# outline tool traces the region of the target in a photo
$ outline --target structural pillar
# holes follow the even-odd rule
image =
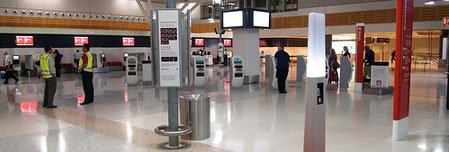
[[[234,29],[233,30],[233,47],[234,55],[240,56],[243,58],[244,62],[244,83],[248,84],[257,83],[259,82],[260,69],[259,46],[259,29],[257,28],[236,28]]]
[[[411,72],[411,53],[412,43],[413,21],[413,0],[397,0],[396,27],[396,58],[395,65],[394,96],[393,119],[393,126],[392,137],[393,141],[398,141],[405,138],[408,134],[409,112],[410,88]]]
[[[365,24],[363,23],[357,23],[356,26],[356,62],[355,83],[354,90],[360,92],[362,91],[363,87],[363,77],[364,55],[364,50]]]

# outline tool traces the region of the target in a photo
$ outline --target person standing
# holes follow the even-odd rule
[[[344,46],[343,49],[343,55],[341,56],[347,56],[349,59],[351,56],[351,55],[347,46]]]
[[[394,63],[396,54],[394,49],[393,52],[391,54],[391,63]]]
[[[224,66],[227,66],[228,62],[228,57],[227,50],[226,48],[223,54],[223,58]]]
[[[285,88],[286,80],[288,75],[289,69],[290,57],[288,53],[284,51],[284,47],[279,45],[278,50],[275,54],[276,68],[276,75],[278,86],[278,92],[282,94],[287,93]]]
[[[14,79],[16,84],[18,83],[19,79],[14,75],[14,71],[12,57],[8,54],[9,53],[5,51],[4,54],[4,59],[3,64],[5,68],[6,72],[5,70],[5,80],[3,84],[7,84],[9,83],[9,79],[12,78]]]
[[[333,49],[331,49],[330,53],[331,53],[328,59],[330,71],[329,72],[329,78],[328,82],[332,82],[333,81],[337,83],[339,82],[338,71],[337,71],[340,65],[337,60],[337,56],[335,50]]]
[[[373,65],[375,60],[375,54],[373,50],[371,50],[369,46],[365,46],[365,57],[364,61],[365,65],[364,72],[364,78],[367,80],[371,79],[371,65]]]
[[[51,46],[47,46],[45,48],[44,47],[45,53],[41,55],[40,60],[40,70],[41,74],[45,81],[44,99],[43,103],[43,107],[51,109],[52,108],[58,108],[53,103],[54,98],[56,91],[57,86],[55,64],[52,56],[53,50]]]
[[[56,73],[56,77],[60,77],[61,75],[61,61],[63,57],[63,55],[58,52],[60,51],[56,49],[53,53],[54,54],[54,58]]]
[[[81,57],[83,54],[84,53],[82,53],[78,50],[77,50],[74,56],[74,62],[76,66],[76,70],[77,68],[76,72],[79,72],[77,71],[79,68],[79,61]]]
[[[79,62],[79,66],[78,73],[79,71],[82,75],[83,88],[85,96],[84,100],[85,101],[79,105],[87,105],[94,102],[94,94],[93,81],[92,83],[93,77],[93,67],[92,69],[93,61],[93,57],[90,51],[90,45],[88,44],[84,44],[82,50],[83,50],[83,54]]]

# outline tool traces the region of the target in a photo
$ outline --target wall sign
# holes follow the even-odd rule
[[[34,44],[34,40],[33,36],[16,36],[16,45],[19,46],[33,46]]]
[[[74,45],[77,46],[82,46],[84,44],[89,44],[89,41],[88,37],[74,37]]]
[[[179,32],[179,23],[180,25],[179,16],[179,10],[159,10],[158,13],[159,37],[159,57],[160,55],[159,62],[160,63],[159,70],[159,75],[160,81],[159,85],[162,87],[181,87],[181,81],[180,51]]]
[[[135,45],[135,41],[133,37],[124,37],[123,36],[122,41],[123,46],[134,46]]]
[[[194,46],[199,47],[203,47],[205,44],[204,39],[195,39],[194,42]]]

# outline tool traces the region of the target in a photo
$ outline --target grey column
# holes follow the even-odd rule
[[[168,97],[168,119],[169,123],[168,123],[170,132],[171,131],[177,131],[179,126],[178,113],[178,88],[174,87],[169,87],[168,89],[167,87]],[[173,146],[174,147],[179,145],[179,137],[169,137],[169,146]],[[166,8],[176,8],[176,0],[166,0]]]

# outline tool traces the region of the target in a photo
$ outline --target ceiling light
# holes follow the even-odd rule
[[[433,0],[429,0],[424,3],[426,5],[434,5],[435,3],[435,1]]]

